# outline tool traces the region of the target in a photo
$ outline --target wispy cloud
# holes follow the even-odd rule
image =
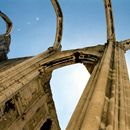
[[[36,17],[36,21],[39,21],[41,19],[38,17]]]

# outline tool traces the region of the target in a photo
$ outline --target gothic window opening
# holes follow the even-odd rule
[[[4,113],[7,113],[12,110],[15,111],[15,105],[12,100],[11,98],[10,100],[5,103],[5,106]]]
[[[53,95],[53,97],[57,111],[59,122],[60,126],[61,124],[61,129],[65,129],[69,121],[71,116],[75,109],[81,95],[85,87],[90,76],[86,68],[83,64],[74,64],[76,65],[71,65],[55,70],[52,74],[52,78],[50,84],[51,82],[51,87]]]
[[[51,130],[52,122],[50,119],[47,119],[47,120],[40,129],[41,130]]]

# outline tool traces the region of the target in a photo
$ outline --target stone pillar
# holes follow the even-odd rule
[[[100,122],[102,114],[104,104],[105,100],[105,94],[107,87],[108,83],[108,79],[109,75],[111,61],[112,47],[112,43],[110,43],[106,49],[103,56],[101,61],[97,66],[92,73],[91,77],[81,98],[79,103],[77,106],[73,116],[72,117],[69,124],[68,125],[66,130],[80,130],[78,129],[85,130],[98,130],[100,126]]]

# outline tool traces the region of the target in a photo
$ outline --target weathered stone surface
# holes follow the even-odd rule
[[[107,30],[107,43],[104,45],[100,45],[78,49],[62,51],[61,50],[62,27],[63,17],[61,9],[59,4],[57,0],[51,0],[55,10],[57,18],[57,28],[55,41],[53,47],[48,48],[48,50],[38,55],[33,57],[12,59],[13,60],[7,60],[0,62],[0,126],[0,130],[60,130],[60,128],[57,117],[54,102],[52,96],[50,85],[50,81],[53,70],[57,69],[64,66],[77,63],[81,63],[85,65],[91,75],[91,76],[72,116],[66,130],[130,130],[130,85],[126,63],[125,58],[125,53],[130,47],[129,43],[130,43],[129,39],[124,41],[118,42],[116,40],[114,28],[114,23],[111,4],[111,0],[104,0],[106,12]],[[8,33],[11,31],[7,31]]]

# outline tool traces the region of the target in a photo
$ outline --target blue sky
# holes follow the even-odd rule
[[[52,46],[54,41],[56,28],[56,19],[54,10],[51,4],[50,0],[24,0],[20,1],[16,0],[10,1],[12,0],[0,0],[0,10],[6,13],[10,18],[13,22],[12,41],[10,49],[9,57],[11,58],[16,57],[20,57],[34,55],[41,53],[49,47]],[[106,26],[103,0],[59,0],[63,11],[64,19],[64,26],[62,44],[62,50],[91,46],[99,44],[104,44],[106,41]],[[62,130],[64,130],[79,98],[89,77],[89,75],[83,65],[77,64],[78,65],[73,65],[62,68],[54,71],[52,77],[51,84],[54,95],[54,99],[56,102],[56,106],[58,113],[58,115]],[[128,39],[130,38],[130,27],[129,29],[130,23],[130,0],[112,0],[113,4],[113,8],[115,19],[114,17],[115,25],[116,37],[118,41]],[[0,33],[3,33],[5,30],[5,25],[1,18],[0,20]],[[130,51],[126,53],[127,63],[130,69]]]

